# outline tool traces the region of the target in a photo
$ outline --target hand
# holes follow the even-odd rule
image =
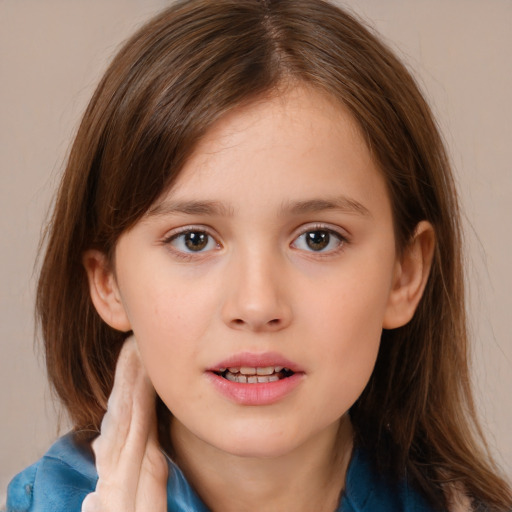
[[[113,389],[109,399],[107,411],[102,422],[100,435],[92,444],[96,459],[96,466],[99,478],[95,492],[87,495],[82,505],[82,512],[167,512],[167,497],[166,488],[168,472],[167,462],[158,444],[155,402],[155,392],[143,366],[134,336],[126,340],[118,359]]]

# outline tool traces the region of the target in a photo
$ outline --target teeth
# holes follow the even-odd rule
[[[228,381],[246,384],[263,383],[275,382],[281,379],[278,374],[284,369],[281,367],[275,367],[253,368],[244,367],[240,368],[231,368],[222,372],[224,376]]]
[[[280,366],[270,366],[268,367],[231,367],[227,369],[230,373],[235,374],[239,374],[252,376],[253,375],[266,376],[281,372],[284,368]],[[218,372],[223,373],[226,371],[226,368],[219,368]]]
[[[261,367],[256,369],[257,375],[270,375],[273,373],[279,373],[283,368],[279,366],[275,366],[277,367]]]

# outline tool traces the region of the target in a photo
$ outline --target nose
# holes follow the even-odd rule
[[[230,265],[225,298],[222,310],[223,321],[231,328],[256,332],[270,332],[282,330],[292,322],[292,311],[288,293],[288,288],[286,272],[278,258],[259,253],[253,254],[245,253]]]

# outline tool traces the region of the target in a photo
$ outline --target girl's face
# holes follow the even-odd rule
[[[173,425],[177,437],[192,439],[224,452],[248,456],[277,456],[334,431],[338,423],[362,392],[372,372],[377,355],[382,327],[388,323],[398,267],[391,209],[383,177],[374,164],[356,124],[348,112],[319,93],[299,87],[273,99],[263,100],[229,113],[212,128],[183,169],[174,187],[157,201],[143,219],[119,239],[115,254],[116,294],[139,345],[144,363],[156,390],[174,416]]]

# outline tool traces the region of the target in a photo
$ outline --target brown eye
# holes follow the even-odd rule
[[[187,248],[193,251],[201,251],[207,246],[208,242],[208,235],[204,233],[196,232],[189,232],[184,235],[184,242]]]
[[[311,250],[315,251],[319,251],[324,249],[329,245],[330,239],[330,234],[325,231],[314,231],[305,233],[305,241],[307,245]]]
[[[296,238],[292,245],[294,248],[310,252],[332,252],[342,246],[345,240],[342,236],[334,231],[327,229],[316,229],[314,230],[306,231]]]
[[[171,236],[166,242],[176,250],[184,253],[203,252],[215,249],[218,245],[214,238],[204,231],[194,231],[185,231]]]

